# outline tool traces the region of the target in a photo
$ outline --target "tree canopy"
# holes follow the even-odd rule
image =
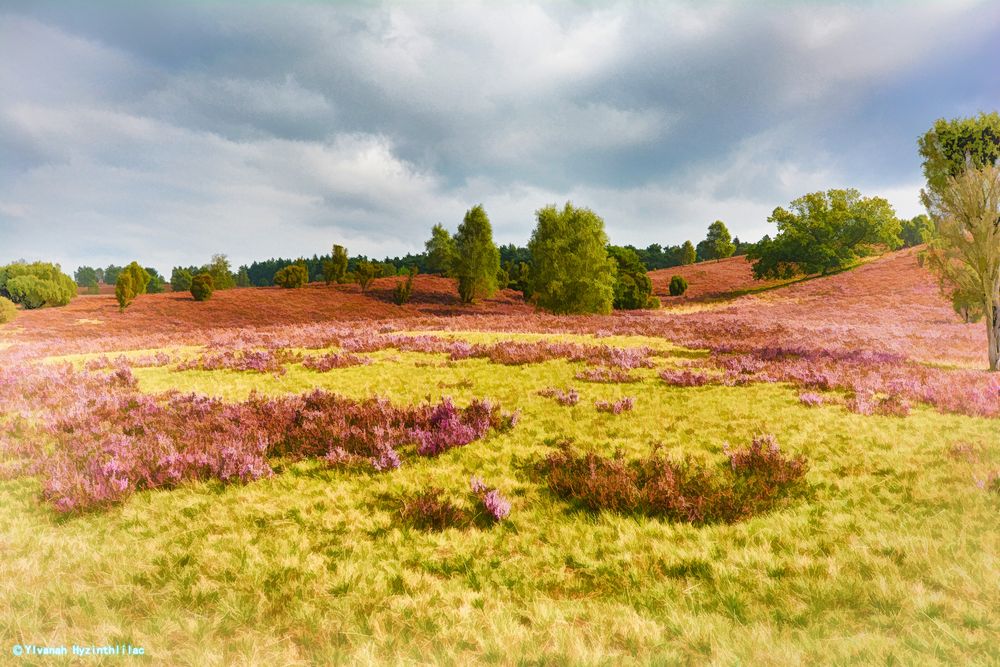
[[[900,245],[900,223],[888,201],[879,197],[863,197],[856,189],[833,189],[826,192],[811,193],[791,202],[790,211],[778,206],[767,220],[777,225],[778,233],[774,239],[766,237],[748,253],[755,278],[789,278],[800,274],[827,273],[847,267],[869,252],[872,246],[884,245],[894,249]]]
[[[608,246],[607,251],[616,266],[614,290],[613,308],[629,310],[645,308],[650,305],[650,297],[652,293],[652,285],[645,268],[634,249],[616,246]]]
[[[736,248],[729,231],[724,222],[717,220],[708,227],[706,239],[698,244],[697,253],[698,259],[703,260],[722,259],[732,256]]]
[[[922,166],[928,189],[939,194],[947,187],[949,178],[959,176],[969,164],[973,168],[995,165],[1000,156],[1000,114],[995,112],[981,113],[976,117],[947,120],[939,119],[918,141],[919,153],[923,159]]]
[[[447,230],[441,224],[437,224],[432,227],[430,239],[425,244],[428,268],[430,272],[451,277],[456,254],[455,241]]]
[[[28,310],[45,306],[64,306],[77,296],[77,286],[71,277],[62,272],[58,264],[36,262],[32,263],[15,263],[0,267],[0,295]]]
[[[477,298],[488,298],[497,291],[497,275],[500,268],[500,258],[499,251],[493,240],[491,226],[487,215],[482,205],[476,205],[467,212],[455,236],[455,259],[453,265],[453,272],[459,283],[459,293],[463,303],[470,303]]]
[[[532,295],[539,307],[558,313],[610,313],[614,302],[615,262],[610,257],[606,248],[608,239],[604,230],[604,221],[591,210],[567,203],[560,212],[553,204],[536,211],[537,224],[528,245],[533,261],[530,277]]]

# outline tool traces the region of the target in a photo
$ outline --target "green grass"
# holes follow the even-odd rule
[[[284,376],[145,368],[134,371],[146,392],[175,388],[238,399],[255,390],[278,394],[323,387],[357,398],[379,394],[400,402],[489,396],[523,412],[515,430],[379,476],[332,471],[315,462],[280,463],[276,477],[244,486],[204,483],[169,491],[145,492],[106,512],[62,519],[38,500],[39,483],[29,479],[0,482],[0,637],[59,643],[129,643],[144,647],[158,664],[440,663],[671,664],[996,664],[1000,659],[1000,569],[997,565],[999,497],[976,488],[973,478],[998,461],[995,421],[944,414],[920,407],[906,418],[860,416],[836,406],[804,408],[793,388],[782,385],[666,387],[649,368],[638,385],[594,385],[572,379],[582,365],[559,361],[517,367],[388,350],[371,355],[378,363],[319,374],[293,365]],[[777,511],[741,524],[702,527],[574,510],[548,493],[531,468],[563,436],[608,454],[617,448],[637,457],[655,444],[721,461],[723,443],[744,444],[759,432],[774,432],[787,452],[809,457],[808,490]],[[510,520],[493,528],[423,533],[400,522],[396,498],[428,485],[440,486],[461,500],[474,473],[498,488],[514,502]],[[595,412],[594,399],[636,395],[636,411],[617,416]],[[577,387],[583,400],[565,408],[534,393],[549,385]],[[986,460],[970,463],[948,457],[948,447],[959,439],[984,446]]]

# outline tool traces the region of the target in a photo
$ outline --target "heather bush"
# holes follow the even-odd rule
[[[614,368],[594,368],[584,370],[576,373],[574,377],[579,380],[595,383],[630,383],[642,381],[641,379],[631,375],[628,371]]]
[[[354,366],[371,364],[371,360],[368,358],[349,353],[328,353],[330,354],[308,356],[304,358],[302,362],[303,366],[312,370],[322,372],[326,372],[336,368],[344,368]]]
[[[634,407],[635,398],[631,397],[625,397],[617,401],[609,401],[599,400],[595,402],[595,407],[598,412],[603,412],[617,415],[627,411],[631,411]]]
[[[575,405],[579,402],[580,397],[577,391],[571,387],[564,391],[558,389],[554,387],[549,387],[536,392],[541,396],[549,398],[554,398],[560,405],[567,406],[571,406]]]
[[[507,518],[511,510],[511,504],[497,489],[487,486],[481,478],[473,476],[470,480],[470,486],[471,492],[482,508],[484,514],[490,522],[500,522]]]
[[[512,428],[517,416],[504,414],[489,401],[476,401],[460,410],[447,400],[439,404],[398,407],[381,398],[355,401],[318,390],[304,395],[269,399],[254,395],[245,402],[233,404],[197,395],[146,396],[137,391],[137,382],[126,365],[116,365],[110,374],[75,373],[71,367],[45,370],[30,389],[21,382],[19,392],[30,394],[32,402],[59,404],[64,398],[52,389],[56,386],[76,385],[80,398],[52,413],[24,441],[46,440],[52,445],[43,452],[35,451],[32,471],[42,477],[43,495],[60,511],[83,510],[113,504],[140,490],[174,486],[189,480],[217,479],[227,483],[243,483],[272,474],[268,459],[277,455],[291,459],[322,458],[328,465],[366,468],[381,472],[394,470],[404,462],[398,446],[417,445],[418,453],[432,455],[473,441],[491,431]]]
[[[801,392],[799,395],[799,399],[802,404],[811,407],[815,407],[823,404],[824,400],[823,396],[814,392]]]
[[[4,324],[13,321],[17,315],[17,309],[15,304],[7,298],[0,296],[0,324]]]
[[[445,492],[441,488],[431,487],[408,498],[404,501],[401,513],[403,519],[415,527],[424,530],[434,530],[439,531],[454,527],[461,527],[469,524],[470,518],[467,512],[445,496]]]
[[[669,295],[675,297],[680,296],[684,294],[688,287],[688,283],[686,279],[678,274],[671,277],[669,285]]]
[[[208,353],[197,358],[181,362],[176,367],[177,371],[194,370],[223,370],[248,371],[262,373],[272,373],[280,375],[286,373],[285,364],[296,362],[300,360],[301,356],[281,348],[274,350],[225,350],[218,352]]]
[[[696,372],[689,369],[666,369],[660,372],[659,377],[665,382],[670,385],[688,387],[705,385],[711,383],[711,378],[704,373]]]
[[[190,291],[193,297],[197,301],[204,301],[210,298],[214,290],[214,285],[212,276],[207,273],[202,273],[192,277]]]
[[[805,475],[807,465],[804,457],[788,458],[780,450],[772,435],[756,437],[748,447],[736,450],[726,449],[727,464],[713,468],[688,457],[673,461],[655,451],[648,457],[635,461],[626,461],[620,451],[608,459],[593,452],[578,454],[565,442],[557,452],[548,456],[539,467],[549,487],[556,495],[592,511],[611,511],[624,514],[639,514],[698,524],[719,522],[733,523],[770,510],[793,491]]]

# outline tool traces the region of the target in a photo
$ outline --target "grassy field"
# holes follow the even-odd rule
[[[657,371],[706,356],[653,337],[601,337],[600,343],[658,350],[657,367],[634,371],[643,381],[632,384],[590,384],[573,378],[585,365],[560,359],[516,366],[390,349],[366,354],[374,363],[319,373],[291,363],[283,376],[229,371],[177,371],[168,366],[132,369],[144,393],[175,389],[242,401],[252,390],[278,396],[322,387],[359,400],[376,394],[405,405],[450,396],[460,404],[486,396],[522,413],[516,428],[384,474],[332,470],[318,461],[274,461],[276,476],[242,486],[212,481],[137,493],[119,507],[63,516],[39,499],[39,482],[31,476],[0,480],[0,636],[12,643],[127,643],[142,647],[156,664],[454,663],[657,664],[995,664],[1000,661],[998,497],[974,484],[1000,463],[995,419],[945,414],[917,405],[906,418],[855,414],[838,404],[805,407],[790,384],[676,387],[658,380]],[[571,438],[579,448],[640,458],[658,444],[674,455],[690,453],[712,463],[724,460],[723,444],[742,445],[760,433],[774,433],[784,451],[809,459],[805,486],[773,512],[733,525],[698,526],[578,509],[551,494],[535,466],[562,439]],[[513,501],[510,518],[493,526],[421,532],[400,519],[400,498],[428,485],[442,487],[459,503],[466,503],[471,475],[479,475]],[[635,410],[616,416],[595,411],[594,400],[635,396]],[[580,404],[565,407],[535,392],[549,386],[578,389]],[[448,331],[448,335],[477,343],[544,336]],[[596,342],[590,337],[564,334],[544,338]]]

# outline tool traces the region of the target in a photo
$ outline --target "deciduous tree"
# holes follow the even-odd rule
[[[533,297],[539,307],[558,313],[610,313],[614,299],[615,263],[609,256],[606,248],[608,240],[604,228],[604,221],[591,210],[567,204],[560,212],[553,204],[536,211],[537,223],[528,246],[533,262],[529,280]]]
[[[1000,167],[991,165],[975,168],[970,159],[969,167],[958,175],[946,177],[943,185],[930,186],[922,194],[924,202],[936,222],[936,236],[929,246],[928,257],[932,268],[936,270],[944,286],[950,287],[956,308],[964,307],[968,316],[969,310],[982,312],[986,319],[989,364],[991,372],[1000,370]]]
[[[855,189],[833,189],[826,192],[811,193],[791,202],[790,210],[777,207],[768,220],[777,225],[778,233],[773,239],[766,237],[748,252],[755,278],[789,278],[800,274],[827,273],[847,267],[879,245],[895,248],[900,245],[900,223],[888,201],[879,197],[864,197]]]
[[[482,205],[477,205],[467,211],[455,237],[455,258],[453,264],[453,272],[458,281],[459,294],[463,303],[470,303],[479,298],[488,298],[497,291],[497,274],[500,268],[500,258],[499,251],[493,240],[491,226],[487,215]]]

